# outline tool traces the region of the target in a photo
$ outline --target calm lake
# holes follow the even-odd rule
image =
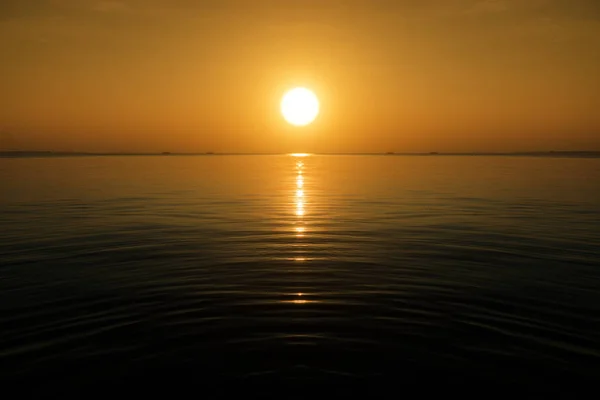
[[[226,385],[285,385],[299,391],[312,385],[334,385],[344,389],[356,384],[458,386],[479,382],[499,386],[524,385],[536,391],[573,381],[593,382],[600,378],[600,158],[567,158],[500,156],[128,156],[29,158],[0,159],[0,381],[51,390],[72,386],[92,387],[141,383],[147,387],[158,380],[189,386]]]

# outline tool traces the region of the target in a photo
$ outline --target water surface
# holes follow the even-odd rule
[[[593,382],[600,374],[600,158],[400,156],[117,156],[0,159],[0,362],[4,382],[33,382],[55,388],[75,383],[93,385],[159,378],[201,385],[217,382],[285,383],[300,388],[316,383],[389,382],[405,385],[423,381],[449,385],[477,382],[526,384],[537,389],[570,378]]]

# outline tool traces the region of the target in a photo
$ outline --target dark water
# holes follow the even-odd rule
[[[222,390],[251,386],[256,392],[287,388],[275,397],[288,398],[314,387],[351,391],[361,385],[371,391],[407,388],[471,388],[484,383],[488,391],[511,386],[539,390],[567,387],[572,391],[600,378],[600,159],[527,157],[271,156],[164,156],[160,157],[99,157],[0,159],[0,370],[2,382],[45,391],[77,387],[87,390],[124,385],[147,389],[159,385]]]

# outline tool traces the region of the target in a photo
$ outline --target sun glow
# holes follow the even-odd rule
[[[315,120],[319,112],[319,101],[317,97],[313,92],[306,88],[298,87],[287,92],[283,97],[281,101],[281,112],[286,121],[291,124],[297,126],[304,126],[309,124]]]

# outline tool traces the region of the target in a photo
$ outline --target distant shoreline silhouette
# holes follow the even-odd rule
[[[226,155],[286,155],[290,153],[256,153],[222,152],[218,153],[212,152],[192,152],[188,153],[168,152],[141,152],[137,153],[99,152],[77,152],[55,151],[0,151],[0,157],[5,158],[49,157],[70,157],[93,156],[156,156],[160,155],[179,156],[203,156]],[[374,153],[370,152],[360,153],[348,153],[344,152],[336,153],[332,152],[312,153],[314,155],[365,155],[406,156],[515,156],[539,156],[562,157],[600,157],[600,151],[538,151],[536,152],[424,152],[396,152]]]

